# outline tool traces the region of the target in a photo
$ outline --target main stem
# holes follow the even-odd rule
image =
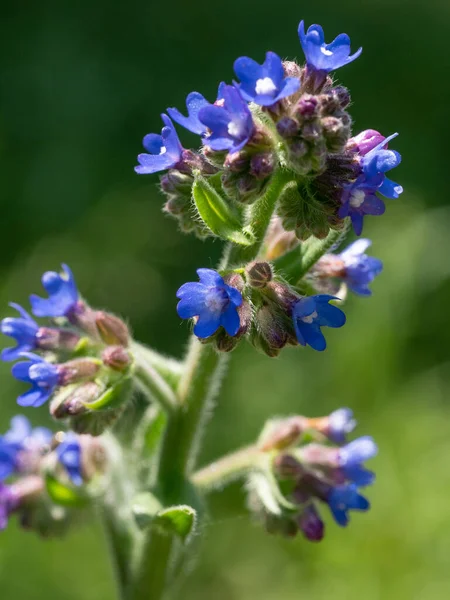
[[[168,422],[160,454],[158,476],[158,489],[161,501],[165,505],[184,503],[189,492],[189,477],[194,466],[203,427],[215,394],[218,393],[227,358],[227,354],[219,354],[208,344],[202,344],[192,335],[185,363],[185,367],[177,389],[178,403],[177,407],[169,413]],[[172,537],[150,532],[144,546],[140,563],[136,571],[133,592],[129,597],[133,600],[160,600],[164,594],[174,541]],[[255,237],[255,242],[247,247],[231,245],[226,248],[219,268],[224,269],[231,265],[246,263],[256,258],[259,252],[281,191],[292,176],[287,171],[280,169],[274,176],[264,195],[250,207],[248,226]]]

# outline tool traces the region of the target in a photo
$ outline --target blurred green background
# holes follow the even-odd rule
[[[26,303],[29,292],[40,291],[40,273],[66,262],[72,266],[83,294],[95,305],[127,316],[137,337],[167,353],[180,355],[189,330],[175,315],[175,290],[201,266],[214,266],[221,245],[178,235],[175,224],[160,213],[161,200],[152,177],[137,177],[132,170],[144,133],[160,130],[159,114],[168,106],[183,107],[186,94],[195,89],[213,99],[219,80],[231,80],[233,59],[244,54],[261,60],[269,48],[288,58],[302,57],[296,31],[299,19],[323,24],[328,41],[343,30],[351,35],[354,49],[364,45],[362,58],[337,73],[352,92],[355,129],[375,128],[386,134],[401,132],[395,145],[405,160],[394,176],[407,190],[398,202],[390,201],[384,218],[369,218],[364,233],[373,238],[373,254],[385,260],[385,271],[373,286],[373,299],[350,298],[347,305],[348,323],[343,330],[326,332],[330,348],[323,354],[301,349],[286,351],[279,360],[271,360],[243,346],[234,353],[230,375],[205,441],[202,463],[255,438],[267,417],[300,412],[313,417],[345,405],[353,407],[360,422],[358,433],[375,435],[381,452],[373,464],[379,480],[368,493],[374,508],[367,514],[355,515],[348,529],[342,530],[328,520],[326,540],[318,545],[269,537],[245,515],[243,492],[237,484],[212,497],[211,523],[205,529],[201,552],[178,596],[186,600],[319,600],[332,596],[336,600],[439,600],[450,597],[450,410],[449,406],[450,282],[450,210],[448,206],[448,121],[450,5],[442,0],[361,0],[308,2],[231,0],[218,4],[207,0],[160,2],[85,0],[66,2],[25,0],[2,6],[0,39],[1,53],[0,134],[2,181],[0,256],[0,303],[6,316],[8,301]],[[2,598],[108,600],[115,597],[101,530],[95,523],[77,528],[65,541],[42,541],[17,529],[14,521],[0,539],[0,586]],[[0,415],[4,430],[16,409],[14,399],[18,389],[3,364]],[[45,422],[46,410],[30,412],[37,422]],[[183,133],[185,144],[196,141]]]

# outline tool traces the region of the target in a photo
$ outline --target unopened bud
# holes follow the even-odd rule
[[[96,327],[95,318],[96,312],[89,307],[83,300],[79,300],[67,316],[70,322],[84,331],[91,337],[95,339],[99,339],[97,325]]]
[[[96,322],[101,338],[106,344],[115,345],[128,346],[129,340],[129,331],[127,325],[119,318],[111,314],[101,311],[97,311],[96,316]]]
[[[317,115],[319,106],[319,102],[316,96],[308,95],[303,95],[298,103],[296,107],[296,114],[299,118],[307,120],[307,119],[311,119]]]
[[[273,174],[275,163],[275,158],[273,153],[269,152],[264,152],[253,155],[250,162],[250,173],[259,180],[263,180]]]
[[[340,104],[341,108],[345,108],[350,104],[351,98],[349,92],[347,88],[343,86],[336,86],[333,90],[334,95],[337,97]]]
[[[313,504],[309,504],[304,509],[301,515],[297,519],[297,523],[300,529],[308,540],[313,541],[321,541],[324,536],[324,524]]]
[[[294,304],[298,301],[299,297],[288,285],[282,282],[278,281],[272,281],[268,284],[266,289],[271,299],[277,303],[282,309],[282,310],[289,315]]]
[[[321,124],[317,121],[311,121],[304,124],[302,128],[302,137],[306,140],[310,142],[314,142],[320,138],[322,134],[322,129]]]
[[[59,380],[59,385],[64,386],[81,382],[85,380],[94,378],[101,366],[101,362],[97,359],[91,358],[82,358],[69,361],[58,366]]]
[[[322,128],[328,150],[331,152],[336,153],[342,151],[348,140],[350,130],[343,122],[342,120],[332,116],[328,116],[321,119]]]
[[[190,194],[193,183],[193,177],[189,174],[183,173],[178,170],[173,169],[164,175],[160,180],[161,189],[168,194],[179,194],[183,195]]]
[[[89,381],[73,388],[67,394],[65,389],[58,394],[56,394],[50,405],[50,414],[56,419],[64,419],[71,416],[83,414],[88,410],[86,405],[97,400],[105,389],[95,382]]]
[[[297,140],[290,145],[289,148],[291,154],[294,159],[300,159],[304,157],[308,152],[309,148],[307,144],[304,140]]]
[[[288,454],[282,454],[275,457],[273,461],[273,465],[274,471],[277,476],[282,479],[295,479],[302,476],[305,472],[305,470],[300,462],[298,461],[292,456]]]
[[[255,318],[255,323],[256,327],[252,337],[252,343],[270,357],[277,357],[280,351],[287,344],[288,334],[286,328],[279,315],[275,314],[269,306],[265,305],[258,309]]]
[[[259,446],[262,451],[269,451],[275,449],[281,450],[289,447],[295,444],[299,439],[305,429],[305,418],[301,416],[295,416],[285,419],[270,421],[264,429],[259,442]]]
[[[109,346],[103,351],[102,355],[102,359],[105,365],[116,371],[125,371],[129,368],[132,363],[132,358],[129,352],[122,346]]]
[[[296,136],[299,132],[299,126],[298,122],[294,119],[289,117],[282,117],[278,122],[276,126],[278,132],[281,137],[286,138],[290,138]]]
[[[239,151],[227,155],[224,164],[224,168],[234,173],[239,173],[248,169],[249,159],[247,152],[243,151]]]
[[[272,269],[269,263],[261,261],[255,261],[246,266],[246,273],[247,281],[250,286],[254,288],[264,288],[267,283],[271,281],[273,276]]]
[[[60,350],[73,351],[81,339],[77,333],[67,330],[44,327],[40,327],[36,335],[36,340],[38,348],[44,350]]]
[[[302,67],[295,62],[293,61],[283,61],[282,65],[283,67],[284,73],[286,77],[300,77],[302,73]]]

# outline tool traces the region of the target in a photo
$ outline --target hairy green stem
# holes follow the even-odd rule
[[[168,414],[168,421],[160,452],[157,490],[164,505],[187,503],[193,499],[189,496],[190,488],[189,477],[194,466],[199,446],[201,433],[207,417],[211,410],[211,404],[220,387],[222,376],[227,360],[227,355],[218,353],[208,344],[201,344],[193,335],[177,390],[177,404],[174,408],[171,402]],[[160,600],[163,596],[168,576],[168,571],[173,552],[173,538],[149,532],[134,575],[133,592],[130,596],[130,600]],[[249,247],[230,245],[225,249],[220,268],[226,269],[230,264],[241,264],[255,259],[258,255],[280,194],[284,187],[292,178],[292,174],[280,169],[273,177],[264,195],[251,206],[247,228],[255,235],[255,242]]]
[[[134,355],[139,355],[158,372],[161,377],[175,390],[183,371],[183,363],[171,357],[168,357],[161,354],[139,342],[133,341],[131,344],[131,350]]]
[[[168,412],[173,411],[177,405],[177,397],[175,392],[163,376],[157,370],[152,363],[148,360],[148,356],[136,345],[134,345],[133,351],[136,369],[135,374],[136,380],[140,388],[146,395],[154,398]]]
[[[221,458],[207,466],[197,471],[192,475],[191,480],[193,484],[203,491],[206,491],[222,487],[228,483],[244,476],[257,464],[261,452],[256,445],[251,445],[240,449]]]
[[[265,192],[250,208],[248,229],[252,232],[255,237],[255,242],[249,246],[233,246],[229,255],[229,263],[232,265],[248,262],[255,259],[259,252],[269,225],[278,200],[284,187],[292,180],[294,176],[290,171],[280,168],[273,176]]]

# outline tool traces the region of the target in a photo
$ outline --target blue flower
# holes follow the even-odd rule
[[[240,328],[240,319],[237,309],[242,303],[243,299],[241,293],[236,289],[226,284],[221,276],[216,271],[208,269],[198,269],[197,273],[200,279],[200,283],[194,282],[187,283],[180,287],[177,293],[177,297],[180,301],[177,306],[178,315],[183,319],[198,317],[193,333],[200,338],[207,338],[214,334],[220,326],[223,326],[228,335],[235,336]]]
[[[139,165],[135,167],[135,171],[139,174],[151,174],[173,168],[181,161],[183,149],[173,124],[167,115],[163,114],[161,115],[164,125],[160,135],[156,134],[149,134],[144,137],[143,142],[143,146],[148,153],[143,153],[138,155],[138,159]]]
[[[252,115],[247,104],[242,97],[239,91],[235,87],[227,85],[221,85],[220,90],[222,96],[221,105],[211,105],[201,108],[198,115],[200,122],[207,126],[209,131],[203,136],[203,143],[216,151],[227,150],[231,153],[236,152],[243,148],[248,142],[254,131],[254,127]]]
[[[356,421],[353,417],[353,411],[348,408],[341,408],[329,414],[328,421],[327,434],[330,439],[336,443],[341,443],[345,442],[346,436],[356,427]]]
[[[247,57],[241,57],[236,60],[234,64],[234,69],[241,82],[238,86],[242,96],[246,101],[255,103],[262,106],[271,106],[280,100],[297,92],[300,87],[300,80],[294,77],[285,77],[281,58],[276,54],[272,52],[267,52],[265,62],[261,65],[252,59]]]
[[[177,123],[188,130],[196,134],[201,135],[206,134],[206,126],[199,120],[198,116],[200,109],[211,104],[198,92],[191,92],[186,99],[186,106],[188,113],[188,117],[185,117],[177,108],[168,108],[167,111],[172,119]]]
[[[7,526],[9,517],[13,511],[17,508],[19,504],[19,500],[13,490],[14,487],[0,483],[0,530],[4,530]]]
[[[378,449],[373,439],[369,436],[363,436],[353,441],[339,449],[338,454],[338,461],[340,470],[346,479],[354,483],[358,486],[365,486],[371,484],[375,477],[374,473],[364,468],[362,463],[367,460],[374,457],[377,453]]]
[[[402,159],[398,152],[386,149],[388,142],[395,138],[397,133],[385,139],[366,154],[360,158],[361,168],[361,173],[355,181],[345,186],[341,200],[343,204],[338,213],[339,218],[351,217],[354,230],[357,235],[361,234],[363,226],[363,219],[365,215],[382,215],[385,211],[384,202],[375,194],[378,192],[390,199],[398,198],[403,191],[403,187],[386,177],[385,173],[399,165]]]
[[[58,366],[47,362],[43,358],[31,353],[23,353],[23,357],[31,359],[27,361],[16,363],[12,368],[12,373],[15,378],[21,381],[31,384],[31,388],[26,392],[18,397],[17,402],[20,406],[29,406],[38,407],[45,403],[53,393],[59,382],[60,376]]]
[[[50,298],[44,299],[34,294],[30,296],[30,300],[33,314],[38,317],[58,317],[67,316],[76,305],[79,298],[78,292],[74,277],[71,270],[67,265],[63,264],[64,277],[58,273],[50,271],[45,273],[42,278],[42,284]]]
[[[369,256],[365,254],[365,250],[371,245],[371,241],[365,238],[361,238],[353,243],[338,255],[343,261],[345,265],[345,272],[343,279],[350,290],[357,294],[367,296],[371,295],[372,293],[368,286],[383,269],[383,264],[381,260]]]
[[[43,427],[39,427],[32,429],[29,421],[25,416],[17,415],[11,419],[10,429],[4,435],[0,436],[0,480],[3,480],[20,469],[20,465],[19,454],[25,451],[36,452],[40,453],[42,449],[49,445],[52,435],[51,431]]]
[[[316,295],[302,298],[296,302],[293,308],[292,315],[297,339],[299,343],[304,346],[309,345],[315,350],[322,351],[326,349],[326,341],[320,329],[322,326],[326,326],[336,328],[342,327],[346,321],[345,314],[337,307],[329,304],[330,300],[337,299],[329,295]]]
[[[370,503],[365,497],[358,493],[358,487],[354,484],[345,484],[331,488],[327,501],[333,516],[338,525],[345,526],[348,524],[349,520],[348,512],[351,510],[366,511],[370,508]]]
[[[2,349],[1,359],[5,361],[10,361],[18,359],[21,352],[27,352],[33,350],[36,346],[36,337],[39,327],[29,314],[19,305],[14,303],[9,304],[20,313],[21,317],[10,317],[6,318],[1,321],[1,332],[15,339],[17,343],[16,347]]]
[[[59,462],[63,465],[70,479],[74,485],[78,486],[83,485],[81,452],[81,447],[77,436],[70,432],[65,435],[64,439],[57,448],[56,451]]]
[[[350,37],[346,34],[340,34],[330,44],[326,44],[323,30],[320,25],[311,25],[305,35],[304,22],[303,19],[299,25],[298,31],[301,45],[306,58],[307,65],[314,70],[326,73],[339,68],[353,61],[361,55],[362,51],[362,47],[354,54],[350,56]]]

